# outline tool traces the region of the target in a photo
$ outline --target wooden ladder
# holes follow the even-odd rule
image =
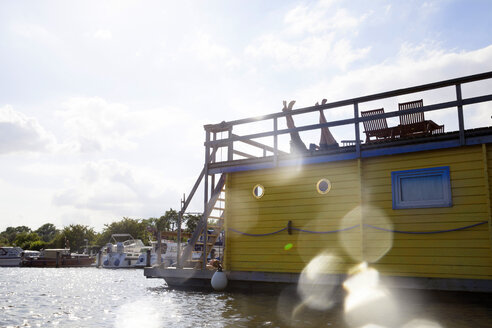
[[[225,193],[225,174],[222,174],[212,193],[202,217],[198,223],[196,228],[182,254],[182,259],[185,266],[197,267],[201,263],[203,267],[203,250],[205,250],[207,258],[220,235],[223,230]],[[203,233],[206,226],[207,232],[207,241],[204,243]],[[195,250],[195,246],[198,246],[202,249],[198,251]]]
[[[224,221],[225,199],[225,188],[222,188],[220,194],[215,203],[210,214],[207,218],[207,231],[208,229],[207,238],[207,244],[205,249],[207,258],[219,238],[224,228]],[[202,229],[199,240],[194,244],[201,247],[202,250],[192,250],[192,256],[191,263],[193,263],[195,267],[201,267],[203,260],[203,251],[204,247],[203,236],[203,231]],[[218,255],[222,256],[223,254]]]

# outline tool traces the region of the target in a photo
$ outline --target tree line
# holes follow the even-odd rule
[[[136,219],[124,217],[120,220],[104,225],[102,232],[96,232],[94,228],[86,225],[76,224],[72,224],[59,229],[53,223],[46,223],[34,230],[26,226],[8,227],[0,234],[0,245],[5,246],[18,246],[25,250],[37,250],[49,248],[60,248],[69,247],[74,252],[80,251],[87,246],[90,247],[101,247],[109,242],[112,234],[123,233],[130,233],[135,239],[140,239],[147,244],[150,239],[156,239],[156,231],[176,231],[178,224],[178,211],[171,209],[165,212],[160,218]],[[184,232],[192,233],[195,229],[198,222],[201,216],[200,214],[186,214],[183,218],[182,226]]]

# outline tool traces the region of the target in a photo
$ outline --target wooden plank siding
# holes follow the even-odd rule
[[[334,162],[334,163],[234,173],[228,175],[227,184],[226,217],[226,229],[232,228],[242,232],[253,234],[264,234],[284,228],[290,219],[294,227],[314,231],[330,231],[358,224],[360,220],[359,205],[359,195],[353,191],[358,190],[357,161]],[[357,262],[345,254],[337,233],[329,234],[312,234],[295,231],[290,235],[285,231],[271,236],[259,237],[245,236],[229,230],[227,236],[228,257],[226,261],[228,270],[251,271],[300,272],[311,259],[322,251],[327,251],[336,256],[337,264],[334,273],[344,273]],[[359,250],[361,248],[358,228],[344,233],[348,238],[347,243]],[[332,189],[328,194],[322,195],[317,192],[316,185],[321,178],[328,178],[332,184]],[[253,197],[252,190],[257,183],[265,187],[265,195],[259,199]],[[293,247],[287,250],[283,247],[291,243]]]
[[[482,148],[484,159],[484,174],[488,182],[485,190],[488,195],[488,203],[489,225],[489,234],[491,249],[492,251],[492,147],[486,144],[482,144]]]
[[[479,145],[464,147],[368,158],[293,167],[230,173],[227,177],[226,190],[226,257],[224,262],[227,270],[237,271],[300,272],[317,255],[324,252],[334,256],[330,273],[347,273],[351,267],[363,260],[369,262],[384,275],[403,276],[480,279],[492,279],[491,191],[492,177],[492,147]],[[404,209],[392,210],[391,172],[449,165],[453,207]],[[293,227],[313,231],[331,231],[359,225],[352,230],[326,234],[319,234],[295,231],[290,236],[286,231],[266,236],[248,236],[229,230],[231,229],[250,234],[267,234],[286,227],[290,219]],[[490,222],[465,230],[434,234],[404,234],[373,229],[369,225],[390,230],[421,232],[455,229],[484,221]],[[316,191],[316,184],[322,178],[328,178],[332,184],[331,191],[323,196]],[[257,200],[251,191],[256,184],[261,184],[265,190],[264,196]]]

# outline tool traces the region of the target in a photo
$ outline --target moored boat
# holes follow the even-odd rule
[[[165,267],[169,267],[177,262],[177,242],[171,240],[167,240],[163,239],[160,246],[160,252],[159,249],[159,245],[158,241],[151,241],[152,246],[141,250],[142,251],[135,266],[135,267],[140,268],[144,268],[147,264],[147,249],[150,250],[150,256],[151,254],[150,262],[150,266],[153,266],[163,264]],[[159,255],[160,253],[161,261],[158,262]]]
[[[98,257],[97,266],[101,266],[104,268],[110,268],[114,269],[121,268],[133,268],[137,262],[141,253],[145,246],[140,239],[135,239],[129,234],[112,234],[110,241],[106,246],[101,249],[102,255]],[[118,241],[118,240],[126,239],[123,241]]]
[[[19,266],[20,264],[22,253],[23,252],[22,248],[18,247],[0,247],[0,266],[3,267]]]
[[[70,249],[46,249],[41,251],[38,257],[33,257],[23,258],[20,263],[21,266],[26,267],[87,267],[91,266],[94,262],[95,258],[85,254],[75,254],[70,253]]]

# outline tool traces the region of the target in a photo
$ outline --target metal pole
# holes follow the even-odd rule
[[[181,208],[178,215],[178,221],[177,240],[177,265],[176,263],[177,268],[181,268],[182,267],[181,262],[181,229],[183,213],[183,208],[185,200],[185,194],[183,194],[183,198],[181,201]]]
[[[157,265],[160,266],[162,262],[161,259],[162,251],[161,253],[162,239],[161,232],[159,229],[157,232],[157,239],[158,237],[157,244],[157,250],[156,254],[157,258]]]
[[[457,108],[458,112],[459,129],[460,145],[465,145],[464,126],[463,107],[462,103],[462,99],[461,84],[456,84],[456,91],[458,104]]]

